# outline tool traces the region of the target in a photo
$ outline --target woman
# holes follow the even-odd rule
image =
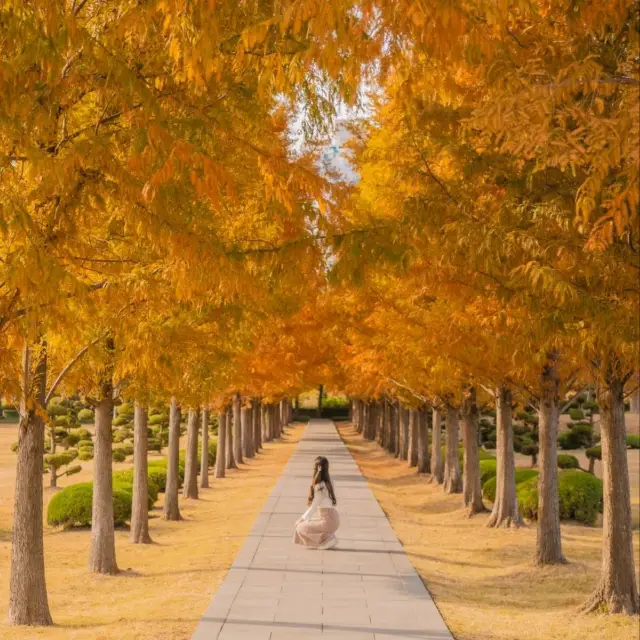
[[[319,456],[314,462],[314,471],[308,501],[309,507],[297,522],[293,542],[309,548],[318,549],[329,549],[336,546],[337,540],[334,534],[339,528],[340,520],[336,506],[337,502],[329,473],[329,461],[324,456]]]

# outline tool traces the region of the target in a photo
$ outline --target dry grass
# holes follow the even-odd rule
[[[85,530],[64,532],[45,527],[45,552],[50,606],[56,627],[42,629],[9,627],[4,624],[7,615],[10,548],[10,525],[15,459],[8,446],[15,438],[15,427],[1,426],[0,431],[0,621],[0,637],[21,640],[36,638],[75,640],[127,639],[150,640],[189,638],[250,530],[261,508],[301,435],[302,426],[289,430],[283,442],[267,444],[262,454],[221,481],[211,477],[211,489],[201,490],[201,500],[181,502],[182,522],[166,522],[161,519],[162,499],[151,514],[150,530],[154,545],[131,545],[127,531],[117,531],[116,544],[118,563],[122,573],[114,577],[99,576],[88,573],[86,566],[89,552],[90,532]],[[88,468],[68,482],[86,480],[92,470]],[[127,465],[113,465],[123,469]]]
[[[433,485],[400,462],[390,457],[375,444],[362,440],[351,425],[339,425],[339,431],[404,546],[412,563],[425,582],[450,629],[459,640],[625,640],[638,637],[638,620],[622,616],[577,615],[576,609],[588,596],[597,582],[601,555],[601,529],[575,525],[562,525],[564,552],[571,563],[561,567],[535,568],[531,562],[535,545],[536,529],[531,526],[515,531],[486,529],[487,517],[481,515],[468,519],[460,510],[461,496],[445,496],[441,488]],[[639,539],[637,534],[635,538],[637,556]]]

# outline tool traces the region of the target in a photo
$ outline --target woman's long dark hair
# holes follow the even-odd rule
[[[329,462],[327,458],[323,456],[318,456],[314,463],[314,471],[308,499],[308,503],[311,504],[313,500],[315,492],[314,488],[316,484],[324,483],[328,490],[329,496],[334,506],[337,504],[334,490],[329,473]]]

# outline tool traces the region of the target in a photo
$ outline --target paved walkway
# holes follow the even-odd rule
[[[452,640],[452,636],[402,548],[387,519],[330,420],[312,420],[258,517],[254,527],[194,634],[192,640],[401,640],[407,639]],[[338,548],[326,551],[310,550],[295,546],[291,542],[294,523],[305,508],[314,457],[321,454],[329,457],[341,518]]]

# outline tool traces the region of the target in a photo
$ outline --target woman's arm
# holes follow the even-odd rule
[[[302,516],[301,515],[300,521],[307,521],[311,519],[314,515],[318,509],[318,506],[322,500],[325,487],[324,486],[316,488],[314,492],[314,497],[312,503]]]

